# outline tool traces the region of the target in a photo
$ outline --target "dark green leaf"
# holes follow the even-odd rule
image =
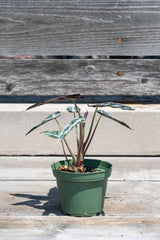
[[[67,111],[73,113],[77,113],[77,108],[74,106],[69,106],[68,108],[67,106]],[[78,108],[79,111],[82,109]]]
[[[71,95],[59,97],[46,100],[46,101],[39,102],[35,104],[32,105],[25,110],[33,109],[32,108],[40,106],[45,104],[57,102],[69,100],[74,99],[80,99],[84,98],[79,95],[81,94],[73,94],[75,95]]]
[[[90,104],[87,106],[94,107],[109,107],[107,106],[114,108],[119,108],[125,110],[133,110],[135,109],[131,107],[126,105],[123,105],[119,103],[109,102],[105,102],[105,103],[91,104]]]
[[[110,114],[103,110],[97,110],[97,112],[103,116],[104,116],[112,120],[117,122],[122,125],[130,129],[131,129],[130,126],[129,126],[125,123],[111,116]]]
[[[70,122],[71,123],[67,125],[62,131],[60,136],[59,137],[59,141],[60,141],[73,129],[76,125],[81,123],[85,121],[85,118],[84,118],[80,116],[80,117],[74,119]]]
[[[37,128],[51,120],[59,117],[60,116],[60,112],[58,111],[56,112],[55,112],[46,117],[44,120],[37,125],[35,126],[28,132],[25,134],[27,135]]]
[[[60,131],[43,131],[45,132],[41,132],[48,136],[52,138],[54,138],[58,139],[61,133]]]

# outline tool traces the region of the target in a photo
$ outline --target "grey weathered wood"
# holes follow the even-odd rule
[[[12,217],[0,217],[0,223],[2,227],[1,231],[1,235],[0,239],[3,240],[5,239],[10,240],[16,239],[17,240],[44,240],[46,239],[51,240],[55,239],[56,240],[60,239],[65,240],[74,240],[75,238],[79,240],[85,239],[91,240],[95,239],[102,240],[117,240],[121,239],[126,240],[130,239],[135,240],[139,239],[148,240],[159,240],[160,230],[159,218],[147,217],[128,217],[124,218],[111,216],[106,218],[101,217],[97,218],[80,218],[62,217],[58,217],[54,218],[49,216],[33,217],[21,217],[16,216]]]
[[[1,168],[0,176],[0,180],[30,180],[46,180],[51,181],[55,179],[53,175],[50,167],[53,162],[59,161],[64,159],[64,156],[58,156],[46,157],[48,156],[40,157],[41,156],[35,157],[24,157],[20,156],[16,157],[6,157],[2,156],[0,159],[0,170]],[[99,159],[113,163],[113,170],[111,175],[110,180],[119,181],[160,181],[160,157],[102,157],[99,156],[95,157],[88,157],[94,159]]]
[[[72,224],[72,226],[76,226],[78,224],[88,224],[88,226],[95,226],[95,223],[97,223],[97,227],[103,227],[107,228],[107,226],[111,227],[113,225],[118,224],[126,224],[126,226],[136,224],[144,224],[148,225],[149,223],[154,224],[156,224],[158,228],[160,224],[158,221],[159,221],[159,217],[145,216],[146,217],[138,216],[127,216],[123,218],[120,216],[107,216],[103,217],[99,216],[100,217],[82,218],[78,218],[67,216],[62,216],[64,217],[59,216],[53,217],[55,216],[47,216],[49,217],[43,216],[14,216],[1,216],[0,221],[1,226],[2,226],[7,230],[15,228],[17,225],[17,231],[19,227],[20,228],[25,227],[25,228],[34,227],[36,222],[38,228],[43,226],[41,225],[45,226],[51,223],[51,221],[56,224],[63,226],[64,224],[68,222],[68,225]],[[6,224],[9,219],[11,224],[7,225]]]
[[[101,96],[123,95],[151,96],[160,95],[160,85],[159,81],[160,73],[159,74],[160,59],[132,59],[86,60],[68,60],[53,60],[49,59],[37,60],[15,60],[0,60],[0,95],[14,96],[27,95],[58,95],[80,93],[83,95],[97,95]],[[123,72],[123,76],[119,76],[119,72]]]
[[[22,159],[15,157],[10,158],[6,157],[0,157],[2,176],[7,176],[0,180],[0,240],[6,239],[26,240],[65,239],[71,240],[76,238],[80,240],[85,238],[92,240],[93,238],[103,240],[117,240],[122,238],[126,240],[130,239],[159,240],[160,230],[160,206],[159,202],[160,192],[160,182],[156,177],[154,163],[159,172],[159,163],[158,158],[137,158],[129,159],[113,158],[113,162],[115,166],[116,175],[115,176],[122,173],[122,178],[118,180],[117,178],[109,179],[104,206],[104,214],[100,216],[89,218],[78,218],[65,216],[61,213],[58,198],[55,179],[51,180],[49,172],[44,171],[49,163],[56,158],[50,157],[44,160],[44,158],[33,158],[23,157]],[[155,178],[146,179],[145,175],[140,181],[139,176],[145,171],[155,176]],[[23,175],[17,182],[11,177],[22,171]],[[124,172],[132,178],[125,181],[121,181],[124,176]],[[13,170],[10,180],[6,178],[11,172]],[[30,180],[26,179],[27,171],[30,176]],[[43,174],[49,177],[42,181]],[[37,167],[37,173],[31,171]],[[26,173],[23,166],[25,161]],[[37,179],[33,178],[36,173]],[[141,173],[138,171],[141,167]],[[130,175],[131,171],[135,173]],[[131,170],[129,169],[129,161]]]
[[[19,215],[17,216],[40,216],[49,215],[53,216],[58,215],[63,215],[60,210],[56,185],[56,181],[25,181],[0,181],[1,190],[0,191],[0,206],[1,204],[0,214],[5,216],[8,214],[11,216]],[[125,218],[127,216],[137,216],[146,217],[144,216],[160,217],[160,205],[159,201],[160,193],[160,181],[109,181],[108,183],[104,207],[105,216],[120,216]]]
[[[150,1],[146,0],[141,1],[127,0],[121,0],[117,2],[117,0],[110,1],[78,0],[59,1],[59,0],[46,1],[36,0],[38,1],[5,0],[1,0],[0,3],[0,55],[15,55],[19,54],[40,55],[128,55],[160,55],[160,44],[159,40],[160,34],[160,2],[157,0]],[[121,38],[122,42],[117,40]]]
[[[0,205],[2,206],[0,210],[0,239],[16,239],[20,240],[29,239],[54,239],[75,239],[75,235],[77,239],[86,238],[90,240],[94,238],[103,240],[110,239],[116,240],[122,237],[126,240],[129,238],[135,240],[142,237],[146,240],[159,240],[160,228],[160,206],[159,202],[160,192],[160,182],[109,182],[105,202],[104,209],[105,215],[91,218],[78,218],[63,216],[60,210],[55,185],[55,181],[2,181],[1,183]],[[80,235],[76,235],[78,231]]]

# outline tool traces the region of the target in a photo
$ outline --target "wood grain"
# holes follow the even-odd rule
[[[80,218],[65,216],[61,213],[59,204],[55,178],[51,181],[49,172],[45,172],[46,166],[56,159],[51,157],[44,160],[44,158],[14,157],[0,157],[1,167],[1,176],[7,176],[0,180],[0,240],[6,239],[28,240],[38,239],[42,240],[49,239],[80,239],[85,238],[92,240],[93,238],[103,240],[115,240],[123,238],[125,240],[132,239],[159,240],[160,230],[160,206],[159,202],[160,192],[160,182],[156,177],[155,172],[155,168],[159,169],[159,163],[158,158],[133,158],[129,159],[113,158],[115,175],[114,176],[129,174],[130,177],[125,181],[119,178],[109,179],[106,195],[103,214],[99,216],[88,218]],[[13,176],[18,174],[23,171],[23,177],[21,174],[21,179],[17,180]],[[147,180],[145,174],[147,171],[148,176],[153,174],[154,177]],[[25,178],[27,174],[30,174],[30,180]],[[7,179],[8,175],[12,172],[11,179]],[[37,174],[33,171],[37,165]],[[26,168],[25,174],[23,169],[24,164]],[[139,178],[143,171],[144,173],[143,177]],[[46,179],[42,179],[44,174],[46,175]]]
[[[128,96],[155,96],[160,95],[160,85],[159,81],[160,73],[159,74],[160,59],[124,59],[94,60],[72,59],[60,60],[46,59],[40,60],[36,59],[20,60],[10,59],[12,60],[0,60],[0,95],[5,96],[21,96],[34,95],[38,96],[51,95],[63,95],[77,93],[81,93],[82,95],[93,96],[111,96],[115,95]]]
[[[3,181],[5,182],[0,182],[1,186],[0,203],[2,207],[0,210],[0,230],[2,239],[36,239],[40,237],[40,239],[49,239],[53,239],[53,237],[63,239],[75,239],[75,235],[79,232],[82,234],[76,238],[82,239],[82,237],[86,237],[91,240],[93,236],[97,238],[101,235],[101,239],[112,239],[116,240],[123,236],[125,240],[129,237],[133,239],[143,236],[143,239],[147,240],[151,239],[158,240],[160,232],[160,207],[159,203],[160,191],[160,182],[109,182],[108,185],[104,208],[103,216],[90,218],[77,218],[64,216],[60,210],[57,193],[55,186],[55,182],[49,181]]]
[[[11,0],[2,0],[0,3],[0,55],[18,55],[22,54],[35,55],[76,55],[80,56],[93,55],[127,55],[131,56],[140,55],[160,55],[160,44],[159,40],[160,34],[160,2],[157,0],[150,1],[146,0],[141,1],[127,0],[100,1],[88,0],[72,1],[74,0],[62,1],[54,0],[50,1],[44,0],[31,1]]]
[[[52,163],[64,159],[64,156],[58,156],[46,157],[48,156],[40,157],[41,156],[35,157],[24,157],[20,156],[16,157],[8,157],[0,156],[0,170],[1,168],[0,176],[0,180],[6,181],[17,180],[30,180],[39,181],[41,180],[52,181],[56,179],[53,176],[52,171],[50,167]],[[94,159],[98,159],[109,162],[113,164],[113,169],[112,174],[110,178],[111,181],[160,181],[160,157],[102,157],[98,156],[96,157],[88,157]]]
[[[7,216],[5,215],[14,216],[16,215],[21,216],[49,216],[63,215],[60,209],[57,190],[56,185],[56,181],[23,181],[0,181],[1,186],[0,197],[0,205],[1,203],[0,215]],[[143,217],[145,216],[160,217],[160,206],[159,202],[160,192],[160,182],[156,181],[109,181],[107,187],[104,208],[105,216],[120,216],[125,218],[127,216],[136,216]]]
[[[58,217],[54,218],[49,216],[45,216],[23,217],[13,216],[15,217],[0,217],[0,224],[2,223],[1,235],[0,239],[3,240],[4,239],[11,240],[15,239],[20,240],[32,240],[38,239],[43,240],[47,239],[50,240],[54,239],[56,240],[60,239],[65,240],[72,240],[76,239],[80,240],[85,238],[89,240],[95,239],[104,240],[117,240],[121,238],[125,240],[130,239],[137,240],[135,239],[152,240],[159,240],[160,229],[159,218],[149,217],[126,217],[124,218],[115,216],[94,218],[84,218]],[[77,232],[79,233],[77,236]]]

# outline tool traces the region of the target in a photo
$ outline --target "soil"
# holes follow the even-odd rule
[[[93,167],[85,166],[79,166],[81,167],[77,167],[78,171],[78,172],[87,173],[93,172],[97,172],[98,171],[92,168]],[[69,166],[64,165],[60,166],[57,170],[62,171],[74,172],[74,171],[71,166],[67,167]]]

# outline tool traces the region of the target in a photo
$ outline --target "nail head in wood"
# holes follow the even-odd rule
[[[120,71],[116,74],[119,76],[123,76],[124,74],[124,72]]]
[[[123,42],[122,38],[118,38],[118,43],[122,43]]]

